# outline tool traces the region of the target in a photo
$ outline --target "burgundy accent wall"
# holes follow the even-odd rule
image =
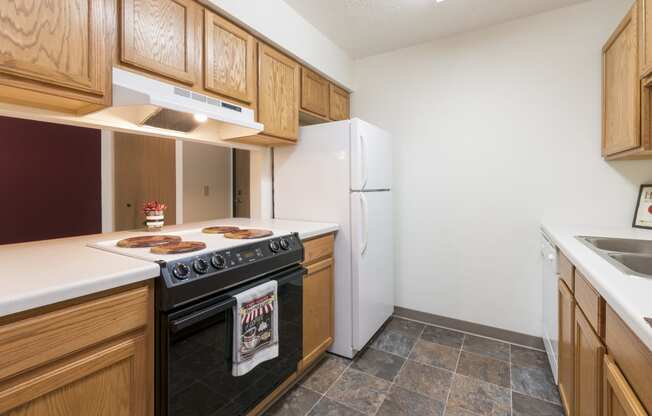
[[[97,233],[101,232],[101,132],[97,130],[17,119],[0,117],[0,244],[14,243]]]

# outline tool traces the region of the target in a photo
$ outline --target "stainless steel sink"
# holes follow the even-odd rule
[[[652,256],[647,255],[627,254],[620,254],[610,253],[609,255],[612,259],[633,271],[639,274],[652,277]]]
[[[648,240],[624,239],[615,238],[595,237],[581,236],[576,238],[582,242],[621,271],[627,274],[647,278],[652,278],[652,241]]]
[[[613,238],[591,237],[584,237],[586,242],[601,250],[612,252],[623,253],[643,254],[652,255],[652,241],[646,240],[623,239]]]

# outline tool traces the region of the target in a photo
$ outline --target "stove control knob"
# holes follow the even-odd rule
[[[283,237],[280,241],[280,246],[283,250],[287,250],[290,248],[290,244],[288,240],[284,238]]]
[[[226,259],[221,255],[217,254],[212,257],[211,262],[215,268],[220,269],[222,269],[226,267]]]
[[[176,278],[180,280],[184,280],[188,278],[190,274],[190,268],[186,265],[182,263],[178,263],[180,264],[175,265],[173,269],[173,273]]]
[[[193,267],[196,272],[200,274],[205,274],[208,270],[209,264],[203,259],[198,259],[193,262]]]
[[[277,253],[280,249],[279,243],[274,240],[272,240],[271,242],[270,240],[269,246],[270,250],[274,253]]]

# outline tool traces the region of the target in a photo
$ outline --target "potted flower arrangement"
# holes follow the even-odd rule
[[[148,231],[160,231],[164,224],[164,212],[167,208],[167,205],[158,201],[151,201],[144,203],[142,210],[146,218],[146,224]]]

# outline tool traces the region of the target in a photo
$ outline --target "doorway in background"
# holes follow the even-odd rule
[[[235,149],[233,151],[233,213],[234,217],[245,218],[250,218],[251,214],[250,206],[251,202],[250,197],[250,152],[245,150]]]
[[[143,228],[145,218],[140,209],[145,201],[155,200],[166,203],[168,207],[165,213],[165,220],[166,226],[176,224],[176,200],[175,141],[171,140],[123,133],[115,133],[114,140],[115,198],[114,202],[115,230],[119,231]]]

